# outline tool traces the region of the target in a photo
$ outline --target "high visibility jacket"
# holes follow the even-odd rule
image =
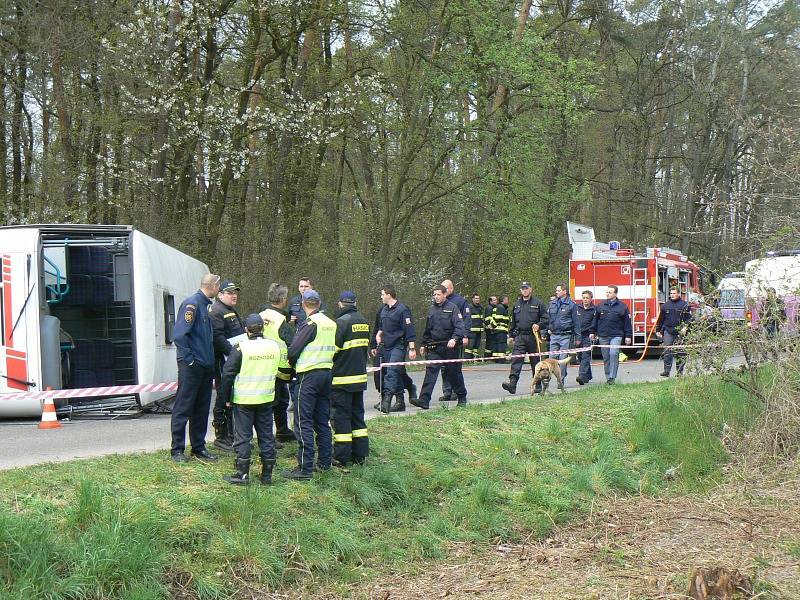
[[[287,349],[286,342],[280,337],[280,330],[282,326],[286,321],[286,315],[274,309],[266,309],[258,314],[264,320],[265,324],[263,332],[264,337],[277,342],[283,351],[284,355],[279,366],[277,377],[282,380],[287,381],[291,380],[291,374],[292,370],[287,357],[285,354]]]
[[[333,358],[336,348],[335,344],[336,322],[321,313],[317,312],[310,315],[307,319],[316,325],[316,335],[303,349],[298,358],[295,367],[296,373],[302,373],[317,369],[331,369],[333,365]]]
[[[279,346],[273,339],[256,338],[240,342],[238,348],[241,353],[241,368],[235,380],[232,403],[245,405],[264,404],[273,402],[275,394],[275,382],[279,364],[286,355],[286,351]]]
[[[368,321],[353,307],[346,307],[337,320],[336,349],[332,373],[332,385],[349,392],[364,391],[367,387],[367,377],[366,368],[370,334]]]
[[[492,314],[488,318],[495,332],[507,333],[509,331],[510,319],[507,307],[501,303],[492,308]]]

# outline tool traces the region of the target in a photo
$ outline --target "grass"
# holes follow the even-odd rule
[[[718,437],[723,424],[745,428],[756,412],[738,388],[706,382],[698,395],[688,380],[661,383],[598,387],[570,394],[428,413],[408,418],[381,418],[370,423],[372,457],[368,466],[354,468],[351,474],[327,473],[306,484],[285,482],[269,487],[237,488],[224,483],[220,477],[231,469],[232,458],[217,465],[174,465],[163,453],[84,460],[0,472],[0,598],[122,598],[144,600],[174,597],[225,598],[244,588],[257,590],[338,585],[342,587],[400,569],[412,572],[445,555],[451,541],[514,541],[547,533],[587,510],[593,498],[612,494],[663,493],[668,485],[680,491],[701,489],[716,479],[725,454]],[[293,465],[289,448],[279,459],[278,469]],[[663,472],[676,467],[677,477],[666,483]]]

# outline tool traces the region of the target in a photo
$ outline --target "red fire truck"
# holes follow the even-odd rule
[[[596,241],[593,228],[575,223],[567,222],[568,233],[571,249],[569,278],[571,296],[579,302],[582,291],[592,291],[595,304],[605,300],[606,287],[611,284],[618,286],[618,298],[627,304],[631,314],[633,330],[633,345],[642,347],[646,345],[662,305],[669,298],[669,289],[675,285],[679,288],[684,299],[691,302],[693,294],[700,293],[700,268],[679,251],[664,247],[647,248],[644,253],[636,253],[633,249],[621,247],[619,242],[600,243]],[[654,345],[659,342],[653,334],[650,345]]]

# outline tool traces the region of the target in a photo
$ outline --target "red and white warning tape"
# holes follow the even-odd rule
[[[26,392],[4,393],[0,394],[0,401],[21,400],[36,400],[43,401],[49,398],[60,399],[111,396],[116,396],[150,392],[176,392],[178,385],[176,381],[159,383],[53,390],[34,392]],[[593,345],[595,346],[566,350],[561,350],[513,355],[509,354],[502,356],[474,358],[445,359],[386,362],[376,367],[368,367],[367,372],[376,372],[386,367],[397,366],[422,365],[452,363],[495,361],[499,359],[523,359],[535,356],[544,356],[583,353],[598,348],[640,349],[636,346],[615,345]],[[695,346],[685,345],[675,345],[671,346],[660,346],[661,349],[683,349]]]

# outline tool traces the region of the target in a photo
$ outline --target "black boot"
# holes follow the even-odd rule
[[[215,433],[215,440],[213,444],[214,447],[226,452],[233,452],[232,441],[232,435],[230,440],[228,434],[228,426],[226,421],[220,421],[214,420],[212,423]]]
[[[228,482],[235,485],[249,485],[250,481],[249,473],[251,460],[247,459],[240,459],[236,458],[235,465],[236,472],[233,474],[224,476],[223,479]]]
[[[390,412],[391,403],[393,394],[384,392],[382,396],[381,401],[374,406],[380,412],[385,414],[389,414]]]
[[[262,470],[261,474],[260,481],[262,485],[270,485],[272,482],[272,473],[275,463],[275,459],[265,459],[262,455]]]
[[[406,412],[406,407],[405,402],[403,396],[397,395],[394,403],[390,407],[390,412]]]
[[[466,397],[461,397],[457,399],[457,407],[464,407],[468,404],[467,403]]]
[[[416,385],[412,382],[410,385],[410,387],[406,388],[408,392],[410,401],[418,398],[417,393],[417,389]]]
[[[429,409],[429,402],[424,402],[424,403],[418,398],[410,398],[409,401],[412,405],[421,409],[425,410]]]
[[[503,382],[501,385],[502,388],[511,394],[515,394],[517,385],[518,378],[511,376],[507,382]]]

